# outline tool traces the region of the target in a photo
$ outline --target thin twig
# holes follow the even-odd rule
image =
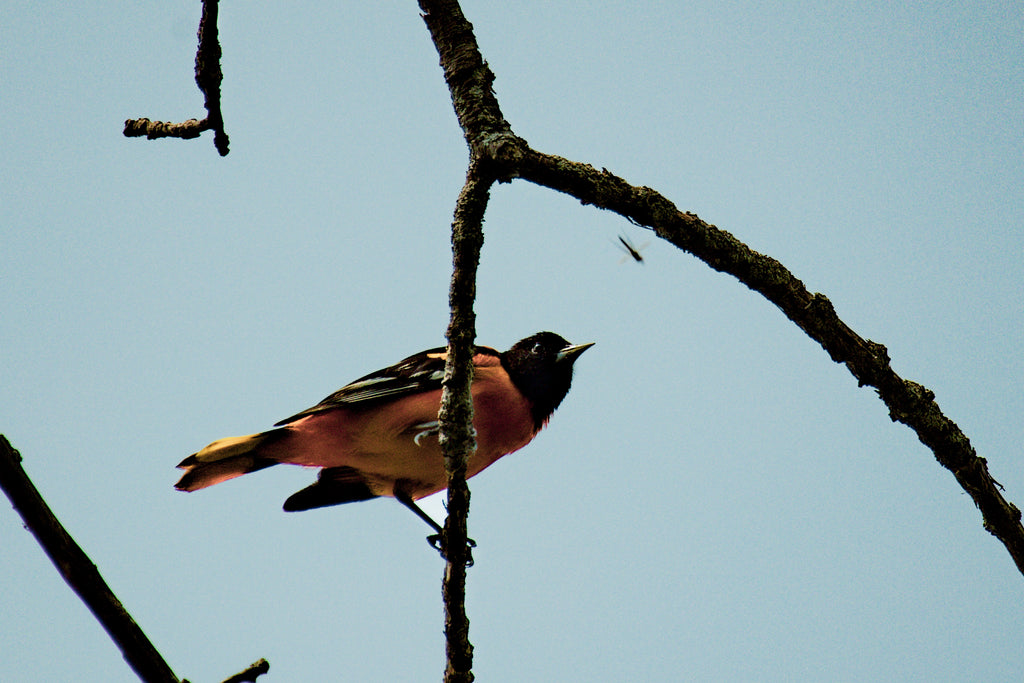
[[[267,660],[261,658],[242,671],[224,680],[222,683],[255,683],[257,678],[261,675],[269,672],[269,664]]]
[[[123,134],[127,137],[145,137],[152,139],[171,137],[186,139],[197,138],[204,130],[213,130],[215,146],[222,157],[229,153],[229,139],[225,131],[220,102],[220,86],[223,78],[220,64],[221,50],[218,39],[217,19],[218,13],[217,0],[204,0],[198,32],[198,42],[195,63],[195,80],[204,97],[204,105],[208,114],[203,120],[193,119],[180,123],[156,121],[144,118],[126,120]]]

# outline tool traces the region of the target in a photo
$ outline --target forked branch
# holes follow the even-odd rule
[[[727,232],[677,208],[670,200],[650,188],[633,185],[608,171],[533,150],[505,121],[491,87],[495,78],[481,56],[470,26],[455,0],[419,0],[438,53],[458,119],[474,156],[490,165],[496,177],[504,181],[518,177],[578,198],[582,203],[613,211],[637,224],[651,229],[660,237],[703,261],[716,270],[728,273],[775,304],[809,336],[820,344],[835,362],[844,363],[860,384],[874,387],[889,410],[890,418],[911,427],[940,463],[951,472],[982,513],[984,527],[1004,544],[1019,570],[1024,574],[1024,530],[1019,509],[1003,497],[1000,486],[988,472],[986,459],[979,457],[959,427],[942,413],[930,389],[901,377],[892,369],[885,346],[859,336],[838,317],[830,301],[824,295],[809,292],[802,282],[778,261],[751,249]]]

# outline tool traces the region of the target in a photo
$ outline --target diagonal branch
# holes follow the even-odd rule
[[[941,465],[950,471],[982,512],[984,528],[1003,542],[1020,571],[1024,574],[1024,532],[1020,510],[1001,495],[1000,486],[988,472],[986,459],[978,457],[968,438],[955,423],[943,414],[929,389],[899,376],[891,367],[885,346],[863,338],[839,319],[830,301],[821,293],[810,293],[801,281],[775,259],[752,250],[729,233],[707,223],[694,214],[678,210],[671,201],[650,188],[634,186],[604,170],[526,149],[516,170],[524,179],[574,196],[584,203],[611,210],[641,225],[651,227],[658,236],[696,256],[716,270],[729,273],[779,307],[783,313],[826,350],[835,362],[844,363],[860,384],[875,387],[893,421],[901,422],[915,431],[920,441],[930,448]]]
[[[23,520],[27,529],[33,534],[67,583],[87,606],[121,650],[126,661],[141,680],[147,683],[180,683],[169,666],[104,581],[97,568],[55,517],[21,466],[21,455],[0,433],[0,485]],[[227,679],[223,683],[253,682],[260,675],[269,671],[269,663],[264,659],[260,659],[243,671]]]
[[[481,56],[471,28],[455,0],[419,0],[439,54],[458,118],[472,152],[482,163],[489,160],[492,172],[500,181],[518,177],[578,198],[581,202],[616,212],[635,223],[652,228],[658,236],[699,258],[713,268],[732,275],[752,289],[762,294],[827,351],[834,361],[844,363],[860,384],[873,386],[889,410],[890,418],[908,425],[933,452],[939,463],[950,471],[982,512],[984,527],[1005,545],[1019,570],[1024,574],[1024,530],[1019,509],[1003,497],[1000,486],[988,472],[986,459],[979,457],[959,427],[942,413],[930,390],[893,372],[885,346],[861,337],[839,319],[826,296],[809,292],[801,281],[776,260],[753,250],[727,232],[707,223],[692,213],[680,211],[671,201],[650,188],[632,185],[608,171],[532,150],[524,140],[516,136],[505,120],[491,87],[495,78]]]
[[[122,651],[125,659],[141,680],[151,683],[179,683],[177,677],[107,585],[96,567],[55,517],[21,467],[21,456],[4,437],[0,434],[0,488],[4,489],[11,502],[69,586],[78,594]]]
[[[495,77],[482,58],[470,23],[455,0],[419,0],[423,16],[440,57],[440,61],[456,114],[472,154],[482,161],[497,160],[496,169],[508,169],[525,142],[515,136],[502,114],[492,87]],[[511,176],[499,175],[498,180],[507,181]]]

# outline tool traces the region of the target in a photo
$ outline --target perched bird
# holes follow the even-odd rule
[[[438,439],[438,415],[447,349],[437,348],[413,355],[392,366],[357,379],[310,408],[277,423],[278,428],[256,434],[220,439],[184,459],[177,467],[186,470],[175,486],[178,490],[193,491],[281,463],[321,468],[316,482],[287,498],[284,511],[297,511],[393,495],[440,533],[442,528],[413,502],[447,487],[447,478]],[[472,391],[477,448],[468,461],[466,477],[473,477],[503,456],[524,447],[543,428],[570,388],[575,359],[592,344],[572,345],[556,333],[540,332],[518,342],[505,352],[482,346],[475,347]]]

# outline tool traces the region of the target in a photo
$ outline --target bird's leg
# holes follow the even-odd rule
[[[396,500],[413,512],[438,533],[427,536],[428,543],[437,550],[438,550],[443,559],[448,560],[444,546],[444,528],[422,510],[408,494],[396,487],[394,494]],[[472,548],[476,547],[476,542],[472,539],[467,539],[467,566],[473,566],[473,561],[471,551]]]
[[[405,493],[396,489],[394,493],[396,499],[402,504],[413,512],[435,530],[439,534],[443,533],[443,528],[417,505],[412,498]]]

